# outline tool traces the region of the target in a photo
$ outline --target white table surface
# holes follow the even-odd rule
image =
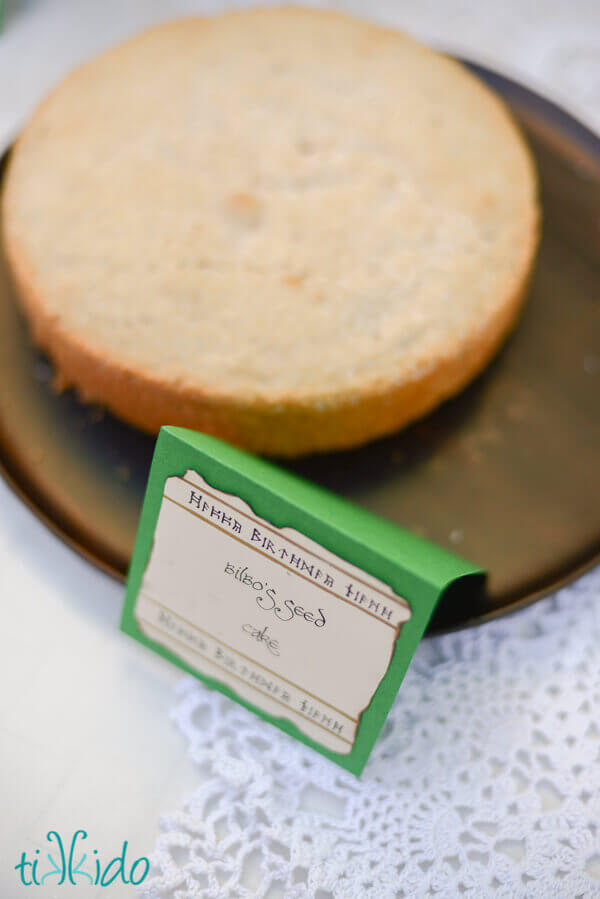
[[[0,596],[2,600],[1,707],[0,897],[21,896],[14,868],[23,850],[44,849],[44,836],[51,827],[67,834],[82,826],[105,857],[118,852],[127,838],[133,856],[149,855],[154,845],[160,813],[179,806],[182,794],[195,786],[198,777],[187,758],[184,741],[168,721],[173,687],[180,673],[117,630],[124,588],[86,563],[45,528],[0,479]],[[438,45],[455,50],[519,78],[565,104],[597,128],[600,124],[600,56],[597,51],[600,16],[597,1],[532,3],[503,4],[427,1],[342,4],[345,8],[398,25]],[[6,145],[50,87],[79,61],[153,21],[224,5],[177,0],[9,0],[4,34],[0,36],[0,141]],[[131,887],[84,891],[86,895],[132,895]],[[58,896],[64,893],[48,886],[27,895]]]

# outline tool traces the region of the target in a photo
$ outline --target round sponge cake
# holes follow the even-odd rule
[[[535,253],[539,231],[535,173],[526,145],[502,102],[463,67],[398,33],[336,14],[287,8],[249,11],[175,22],[152,29],[75,70],[39,108],[12,151],[2,203],[5,248],[34,338],[51,356],[61,381],[140,428],[155,432],[163,423],[203,430],[259,453],[286,456],[359,445],[420,417],[473,378],[490,359],[517,318]]]

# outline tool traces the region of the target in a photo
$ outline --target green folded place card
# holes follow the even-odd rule
[[[484,575],[481,569],[276,466],[208,436],[179,428],[162,428],[156,446],[128,580],[121,628],[150,648],[355,774],[362,771],[438,599],[452,588],[454,593],[481,585]]]

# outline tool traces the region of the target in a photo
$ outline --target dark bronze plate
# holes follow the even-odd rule
[[[390,519],[485,566],[490,574],[485,598],[460,605],[449,603],[435,618],[431,631],[471,624],[517,608],[564,583],[600,559],[600,140],[558,107],[504,77],[472,65],[473,70],[506,99],[529,137],[540,170],[544,216],[543,239],[531,295],[519,327],[489,369],[465,392],[410,429],[361,450],[313,457],[291,466],[294,470]],[[30,506],[60,535],[92,561],[119,578],[125,574],[133,543],[154,441],[95,407],[82,404],[71,390],[57,396],[50,387],[51,367],[30,343],[2,261],[0,268],[0,457],[6,477]]]

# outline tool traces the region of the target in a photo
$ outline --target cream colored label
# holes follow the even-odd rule
[[[151,555],[136,604],[135,615],[142,632],[168,648],[201,673],[224,683],[242,697],[272,716],[290,720],[308,737],[335,752],[348,754],[353,746],[362,712],[368,706],[389,665],[401,626],[411,617],[408,603],[382,582],[340,558],[291,527],[278,528],[255,514],[248,504],[236,496],[216,490],[191,470],[183,477],[170,477],[166,482]]]

